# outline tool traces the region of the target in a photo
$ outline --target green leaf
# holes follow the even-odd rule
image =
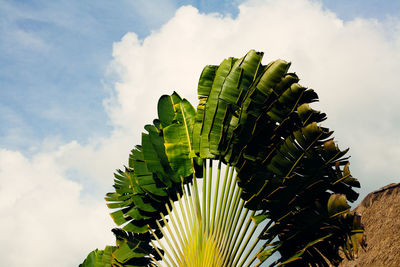
[[[195,117],[195,122],[193,128],[193,132],[192,141],[193,151],[195,152],[196,156],[199,156],[200,150],[200,135],[202,130],[205,111],[206,101],[207,103],[207,97],[202,97],[199,99],[199,103],[197,107],[197,111]]]
[[[196,210],[189,222],[184,222],[200,232],[218,225],[224,225],[207,242],[209,250],[227,257],[221,261],[241,267],[251,253],[244,248],[254,248],[261,244],[246,245],[251,239],[238,238],[229,228],[240,229],[254,225],[252,232],[268,218],[267,225],[256,240],[262,243],[262,249],[253,256],[263,262],[275,252],[279,252],[281,258],[274,263],[282,265],[326,266],[328,260],[335,265],[340,262],[339,247],[343,250],[346,256],[352,258],[363,243],[363,227],[359,218],[349,210],[348,201],[354,201],[359,196],[352,187],[360,187],[359,182],[350,174],[347,150],[340,150],[331,137],[332,132],[318,124],[326,119],[326,115],[311,108],[310,103],[317,101],[319,96],[313,91],[298,84],[299,79],[295,73],[287,73],[291,63],[278,59],[265,66],[261,64],[262,54],[251,49],[243,58],[227,58],[218,66],[205,66],[198,84],[199,103],[196,110],[176,93],[162,96],[158,103],[158,116],[142,135],[141,144],[131,151],[128,167],[115,173],[114,185],[115,191],[106,195],[107,206],[113,210],[111,216],[123,229],[113,230],[117,238],[117,246],[89,254],[86,263],[100,262],[115,266],[148,266],[163,258],[150,243],[153,237],[148,230],[157,231],[158,238],[164,235],[163,224],[171,226],[160,213],[165,214],[175,205],[169,201],[190,197],[189,207]],[[237,185],[241,188],[234,192],[225,186],[226,174],[219,203],[223,203],[217,218],[211,218],[210,199],[203,197],[203,210],[208,212],[201,216],[199,199],[199,195],[195,176],[203,178],[204,159],[218,159],[235,168]],[[237,207],[240,199],[241,207],[247,208],[241,223],[236,215],[225,216],[225,210],[232,206]],[[211,183],[212,167],[209,169],[210,177],[204,178],[203,189],[218,194],[218,190],[205,187],[207,182]],[[231,243],[222,244],[228,235],[238,242],[238,247]],[[193,180],[193,189],[183,187]],[[230,202],[221,196],[229,193]],[[229,258],[233,253],[236,260],[232,262]],[[199,251],[192,250],[193,255],[200,255]],[[217,185],[221,181],[218,169]],[[194,249],[201,243],[191,244]],[[248,216],[249,208],[253,213]],[[210,219],[207,224],[204,218]],[[221,247],[221,251],[213,250]]]
[[[266,219],[269,218],[268,214],[259,214],[261,215],[253,216],[252,219],[256,225],[260,224],[262,222]]]
[[[198,95],[200,96],[204,96],[208,97],[211,90],[218,66],[214,65],[207,65],[203,70],[200,76],[198,84]]]
[[[83,263],[78,266],[80,267],[111,267],[111,264],[115,262],[114,261],[112,257],[112,253],[116,248],[117,247],[108,246],[103,250],[99,250],[97,249],[91,252],[87,257]]]
[[[200,140],[200,157],[204,159],[205,158],[214,158],[214,156],[210,151],[210,132],[215,116],[215,112],[217,111],[218,99],[221,92],[222,87],[227,77],[231,71],[234,64],[237,59],[233,58],[229,58],[224,60],[218,68],[216,72],[213,84],[207,100],[204,117],[203,124],[201,131]]]
[[[138,248],[140,249],[139,244],[140,246],[140,241],[139,243],[134,245],[132,244],[128,244],[127,242],[123,242],[119,247],[118,249],[113,252],[113,257],[117,259],[119,262],[124,263],[133,258],[142,257],[147,256],[147,255],[146,251],[136,252]]]
[[[247,93],[240,110],[240,116],[238,122],[233,123],[234,128],[231,135],[228,142],[229,144],[226,151],[225,160],[234,164],[238,164],[240,154],[244,148],[247,148],[250,140],[255,132],[255,126],[257,123],[257,118],[262,114],[261,112],[265,106],[269,107],[290,84],[297,81],[297,76],[293,75],[286,75],[286,72],[290,64],[283,61],[275,61],[268,65],[255,80],[251,87]],[[247,152],[247,156],[252,155]],[[257,137],[253,137],[254,140]]]
[[[257,258],[261,261],[259,262],[263,262],[269,258],[276,250],[276,248],[275,247],[265,250],[263,250],[263,251],[257,254]]]
[[[329,199],[328,201],[327,208],[330,215],[332,217],[338,216],[340,214],[349,210],[351,208],[350,207],[347,202],[346,196],[342,194],[332,194]]]
[[[242,99],[239,98],[244,96],[249,89],[249,87],[254,80],[262,59],[263,53],[258,53],[252,50],[246,54],[246,56],[236,61],[222,86],[219,98],[218,97],[217,108],[215,112],[215,116],[209,133],[210,147],[210,151],[215,155],[219,155],[224,152],[227,145],[224,138],[225,132],[227,131],[232,118],[239,109]]]
[[[173,182],[169,180],[176,178],[173,176],[169,176],[166,174],[155,149],[154,148],[149,134],[142,133],[142,142],[144,161],[145,165],[148,170],[149,171],[143,173],[151,176],[154,172],[166,186],[171,186]],[[174,182],[179,182],[176,180],[174,180]],[[142,174],[142,171],[138,172]]]
[[[188,101],[184,99],[177,107],[176,112],[177,113],[176,117],[179,118],[178,122],[170,125],[164,128],[165,150],[173,171],[179,176],[184,178],[190,176],[194,171],[192,158],[195,154],[192,148],[192,144],[191,144],[193,128],[195,117],[195,110]]]
[[[178,94],[174,92],[171,96],[167,95],[164,95],[159,99],[158,104],[158,116],[163,128],[164,128],[172,123],[175,116],[175,105],[181,102],[182,100]]]

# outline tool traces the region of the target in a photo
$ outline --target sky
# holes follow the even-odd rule
[[[207,64],[217,64],[229,56],[242,57],[250,48],[265,52],[263,64],[279,58],[292,62],[291,70],[299,75],[302,85],[316,90],[321,99],[314,107],[328,114],[328,119],[323,125],[335,131],[335,139],[341,148],[350,148],[352,174],[361,181],[360,200],[369,192],[392,182],[400,182],[400,109],[397,104],[400,94],[397,78],[400,65],[400,1],[359,0],[349,1],[286,0],[210,1],[144,0],[111,2],[107,1],[0,1],[0,226],[3,244],[0,253],[4,266],[77,266],[91,250],[115,243],[110,229],[114,226],[103,199],[106,192],[112,190],[113,172],[127,163],[129,151],[139,142],[143,126],[156,117],[156,102],[161,95],[176,91],[197,105],[196,95],[197,82],[202,69]]]

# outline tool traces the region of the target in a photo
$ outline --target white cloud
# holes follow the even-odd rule
[[[81,185],[75,182],[65,179],[63,172],[55,162],[52,154],[40,154],[29,160],[18,152],[9,151],[2,149],[0,153],[0,213],[1,219],[0,224],[2,231],[2,265],[7,266],[77,266],[86,256],[90,249],[108,242],[112,242],[112,235],[104,231],[112,226],[111,222],[107,216],[107,211],[102,200],[88,197],[80,197]]]
[[[76,142],[55,145],[54,140],[44,143],[42,152],[27,158],[20,153],[6,150],[0,150],[0,208],[3,248],[1,254],[3,264],[7,266],[75,266],[82,261],[90,250],[113,243],[109,230],[112,226],[102,197],[112,183],[112,172],[126,163],[129,151],[139,140],[143,125],[152,121],[156,114],[157,99],[163,94],[175,91],[196,105],[197,80],[205,64],[218,64],[225,58],[231,56],[241,57],[251,48],[265,52],[264,64],[279,57],[293,62],[291,69],[299,74],[303,85],[315,88],[322,100],[318,107],[329,115],[325,125],[333,129],[341,147],[351,146],[352,173],[359,178],[366,192],[390,182],[400,173],[400,130],[398,124],[400,113],[397,104],[400,94],[397,88],[397,71],[400,66],[400,46],[399,21],[393,20],[388,23],[359,19],[345,23],[328,11],[324,11],[316,1],[278,1],[254,1],[240,6],[240,13],[237,18],[201,14],[193,7],[182,7],[166,25],[143,40],[139,40],[136,34],[128,33],[114,46],[113,53],[114,60],[109,68],[120,78],[114,87],[116,95],[105,102],[114,130],[109,137],[90,140],[87,145]],[[72,181],[69,176],[72,171],[78,176]]]
[[[123,128],[129,128],[144,124],[154,117],[157,98],[162,94],[176,90],[183,96],[188,98],[196,105],[196,83],[203,66],[207,64],[217,64],[229,56],[241,57],[251,48],[265,52],[264,63],[280,58],[293,62],[291,70],[299,74],[302,84],[316,89],[322,102],[315,105],[329,115],[325,125],[336,131],[335,135],[341,147],[351,147],[350,151],[353,174],[359,178],[363,186],[362,195],[399,177],[400,169],[398,162],[400,150],[400,131],[398,124],[400,113],[396,103],[400,97],[396,78],[400,63],[400,38],[398,18],[382,22],[375,20],[357,19],[347,22],[342,21],[333,13],[323,9],[320,3],[313,1],[284,1],[251,1],[240,6],[240,13],[236,19],[215,14],[207,15],[201,14],[194,8],[189,6],[180,8],[172,19],[159,30],[143,40],[139,40],[134,33],[127,33],[121,41],[114,45],[114,68],[120,75],[121,81],[115,85],[116,93],[112,108],[108,107],[112,121]]]

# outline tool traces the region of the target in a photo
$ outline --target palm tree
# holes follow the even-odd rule
[[[198,86],[199,103],[196,111],[186,99],[182,99],[177,93],[162,96],[158,103],[158,118],[150,125],[146,125],[141,144],[133,149],[129,157],[129,165],[115,174],[114,187],[116,191],[106,195],[107,206],[114,211],[110,214],[119,228],[113,229],[116,239],[116,246],[108,246],[103,250],[92,251],[81,266],[259,266],[272,265],[319,266],[338,265],[344,256],[352,259],[363,242],[363,228],[358,215],[351,211],[347,201],[353,202],[359,197],[352,187],[360,187],[359,182],[350,175],[347,150],[341,151],[331,137],[332,132],[318,124],[327,119],[325,114],[312,109],[309,104],[319,99],[315,92],[298,84],[299,79],[295,73],[288,73],[290,63],[279,59],[266,65],[261,64],[263,53],[251,50],[242,58],[227,58],[218,66],[206,66],[201,74]]]

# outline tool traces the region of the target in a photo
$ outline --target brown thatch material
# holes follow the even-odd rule
[[[355,266],[360,267],[369,266],[374,267],[387,266],[400,267],[400,183],[397,184],[391,184],[369,194],[365,198],[355,210],[362,215],[362,221],[365,227],[365,232],[367,244],[366,251],[360,249],[357,260],[352,261],[344,260],[340,266],[343,267]]]

